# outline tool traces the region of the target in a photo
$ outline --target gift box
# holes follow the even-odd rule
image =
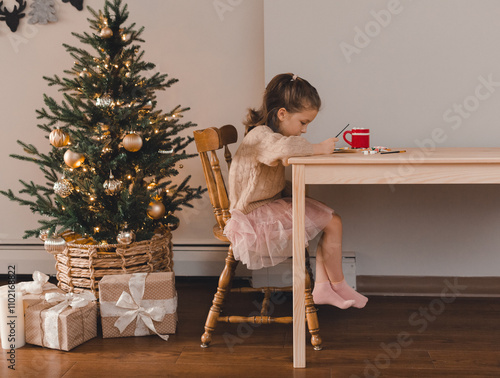
[[[79,294],[70,294],[50,293],[46,294],[43,302],[31,306],[26,309],[25,318],[25,325],[26,343],[32,344],[54,349],[58,349],[68,351],[85,342],[97,336],[97,305],[95,301],[95,296],[89,292]]]
[[[34,281],[21,282],[16,285],[23,294],[23,301],[24,313],[26,313],[26,309],[31,306],[40,303],[44,301],[45,294],[50,293],[57,293],[61,294],[65,293],[55,285],[48,282],[49,276],[39,271],[35,271],[32,276]]]
[[[104,276],[99,283],[100,310],[103,338],[138,336],[157,334],[164,340],[168,340],[168,334],[175,333],[177,321],[177,296],[175,288],[174,272],[159,272],[157,273],[140,273]]]

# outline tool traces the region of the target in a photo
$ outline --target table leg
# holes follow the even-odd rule
[[[294,368],[306,368],[305,336],[305,271],[305,180],[305,165],[293,165],[292,170],[292,182],[293,186],[292,193],[293,200],[292,204],[293,212],[293,362]]]

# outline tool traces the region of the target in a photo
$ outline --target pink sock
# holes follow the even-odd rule
[[[353,300],[354,302],[353,306],[357,308],[362,308],[367,304],[368,298],[364,296],[357,292],[348,285],[344,279],[343,281],[333,284],[332,282],[331,286],[334,292],[338,294],[342,298],[349,300]]]
[[[351,307],[356,302],[353,300],[346,300],[334,292],[329,281],[321,283],[315,283],[314,289],[312,294],[313,298],[315,304],[326,304],[338,307],[338,308],[345,309]]]

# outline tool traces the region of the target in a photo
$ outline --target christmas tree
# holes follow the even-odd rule
[[[118,0],[106,0],[102,11],[89,10],[93,18],[89,18],[91,33],[71,33],[89,50],[64,44],[67,51],[75,60],[73,68],[64,71],[65,76],[44,77],[50,86],[57,86],[63,93],[60,102],[44,94],[45,109],[37,110],[38,118],[42,120],[38,127],[45,131],[52,147],[47,154],[42,153],[33,145],[18,141],[27,155],[10,155],[17,159],[37,163],[47,181],[45,185],[20,180],[23,187],[19,192],[23,197],[17,195],[10,190],[0,192],[43,216],[39,221],[40,228],[25,231],[25,238],[42,234],[54,235],[70,231],[99,243],[115,244],[124,230],[129,235],[135,233],[137,241],[150,239],[160,227],[174,228],[180,220],[173,214],[184,206],[192,207],[190,201],[201,196],[204,189],[189,187],[189,175],[178,184],[171,180],[184,167],[179,162],[193,156],[184,150],[194,139],[178,135],[182,130],[196,125],[190,122],[181,123],[182,113],[189,109],[178,105],[169,112],[158,110],[155,91],[164,90],[178,81],[158,72],[147,77],[143,74],[155,68],[155,64],[143,61],[144,52],[139,49],[143,27],[136,31],[135,24],[125,25],[128,16],[127,5]]]

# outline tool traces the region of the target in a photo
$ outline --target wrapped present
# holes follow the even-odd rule
[[[50,293],[59,293],[61,294],[65,293],[55,285],[48,282],[49,276],[39,271],[35,271],[32,276],[33,276],[33,281],[21,282],[15,285],[23,294],[23,299],[24,313],[26,313],[26,309],[30,306],[37,304],[44,301],[45,294]]]
[[[159,272],[157,273],[140,273],[104,276],[99,283],[99,298],[103,338],[138,336],[157,334],[164,340],[168,340],[168,334],[175,334],[177,319],[177,296],[175,288],[175,281],[173,272]]]
[[[79,294],[68,293],[64,294],[52,292],[45,294],[45,301],[28,307],[25,314],[25,321],[26,343],[32,344],[54,349],[58,349],[68,351],[81,344],[97,336],[97,307],[95,295],[90,292],[86,292]]]

